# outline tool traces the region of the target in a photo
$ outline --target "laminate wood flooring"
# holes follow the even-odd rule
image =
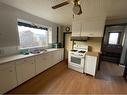
[[[42,73],[28,81],[18,87],[7,93],[8,94],[127,94],[127,83],[123,78],[122,76],[123,72],[123,68],[115,64],[114,64],[107,62],[102,62],[101,64],[100,71],[98,71],[96,76],[95,78],[89,75],[82,74],[73,70],[67,68],[67,63],[66,61],[62,61],[62,62],[55,66]]]

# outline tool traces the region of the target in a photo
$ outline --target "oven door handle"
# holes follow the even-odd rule
[[[79,56],[71,54],[70,57],[75,57],[81,59],[82,58],[86,58],[83,56]]]

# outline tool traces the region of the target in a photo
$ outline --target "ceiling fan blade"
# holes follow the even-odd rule
[[[58,8],[66,5],[70,3],[67,1],[64,2],[54,6],[52,6],[52,9],[57,9]]]

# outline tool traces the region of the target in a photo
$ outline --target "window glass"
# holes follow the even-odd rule
[[[118,44],[119,37],[119,33],[110,33],[109,36],[109,42],[107,43],[111,44],[116,45]]]
[[[18,26],[19,36],[20,44],[20,48],[25,48],[40,47],[47,47],[48,45],[48,41],[49,43],[48,39],[49,41],[48,30],[39,29],[28,27],[22,26]]]

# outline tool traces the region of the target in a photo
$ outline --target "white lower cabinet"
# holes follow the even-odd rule
[[[48,53],[46,53],[41,55],[35,56],[36,70],[36,74],[38,74],[42,72],[48,68],[49,68],[50,60]]]
[[[17,77],[18,85],[19,85],[26,81],[35,76],[35,66],[34,57],[29,57],[31,58],[28,58],[16,61],[16,69]]]
[[[97,68],[98,62],[98,57],[96,56],[92,56],[86,55],[85,60],[85,70],[84,68],[85,73],[89,74],[93,76],[95,76]]]
[[[17,85],[16,74],[15,67],[15,63],[13,62],[10,62],[0,65],[0,94],[4,93],[16,87]]]
[[[53,66],[63,60],[63,55],[64,57],[63,53],[64,55],[64,49],[61,49],[54,51],[40,55],[35,56],[36,71],[36,75],[40,73]]]
[[[54,63],[56,64],[63,60],[64,55],[63,57],[64,53],[64,49],[60,49],[54,52],[54,60],[55,62]]]
[[[60,49],[53,51],[45,53],[44,53],[30,57],[25,58],[21,59],[18,59],[12,62],[11,62],[0,64],[0,94],[6,93],[8,91],[12,89],[26,81],[30,79],[36,75],[51,67],[56,64],[63,60],[64,49]]]
[[[61,62],[60,61],[60,50],[56,50],[58,51],[54,51],[54,64]]]
[[[62,61],[64,58],[64,49],[60,49],[58,54],[59,56],[58,62]]]

